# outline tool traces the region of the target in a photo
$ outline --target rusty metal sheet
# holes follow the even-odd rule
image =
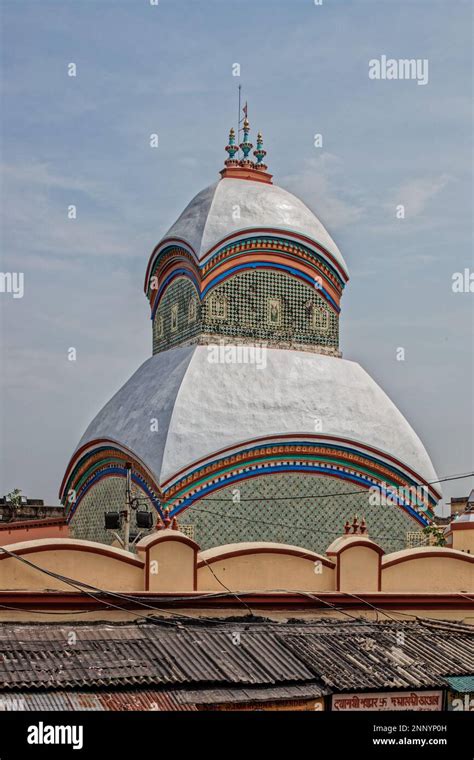
[[[0,711],[167,711],[193,711],[197,708],[192,704],[178,701],[173,693],[153,690],[124,690],[120,691],[100,691],[92,692],[70,691],[48,691],[18,692],[14,694],[0,694]]]

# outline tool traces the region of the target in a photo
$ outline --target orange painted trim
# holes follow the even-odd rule
[[[314,562],[319,560],[325,566],[333,570],[336,566],[334,562],[323,557],[318,556],[316,560],[313,554],[303,550],[299,551],[287,548],[281,549],[266,547],[258,547],[251,549],[234,550],[229,552],[224,552],[208,560],[204,560],[198,561],[197,566],[198,569],[222,560],[240,556],[256,554],[265,554],[267,553],[281,555],[288,555],[310,560]]]
[[[221,178],[234,178],[262,182],[268,184],[272,184],[272,175],[264,171],[258,171],[254,169],[236,166],[234,167],[227,167],[220,171]]]
[[[195,261],[198,262],[198,258],[195,250],[189,243],[183,239],[170,237],[162,240],[155,246],[150,255],[146,271],[144,285],[144,292],[147,293],[152,270],[157,256],[160,249],[174,245],[176,249],[182,249],[178,252],[182,255],[187,255],[191,254]]]
[[[297,232],[289,230],[285,231],[280,228],[268,227],[254,227],[245,230],[245,236],[262,233],[267,234],[274,234],[280,237],[289,240],[294,238],[320,251],[328,260],[344,282],[347,283],[349,279],[348,275],[345,270],[332,253],[321,244],[315,240]],[[150,256],[147,267],[145,276],[144,289],[146,294],[151,270],[154,265],[156,257],[161,249],[173,244],[178,246],[182,245],[184,252],[191,251],[195,258],[199,263],[213,252],[223,246],[229,241],[233,239],[237,240],[242,238],[243,230],[230,233],[220,240],[205,252],[199,260],[196,252],[188,242],[182,239],[171,237],[162,239],[154,248]],[[287,233],[287,237],[285,238],[285,232]]]
[[[159,494],[160,489],[155,479],[154,475],[137,454],[123,445],[120,441],[108,438],[101,439],[95,438],[83,444],[78,450],[74,452],[69,461],[64,475],[61,484],[59,492],[59,498],[62,499],[66,485],[74,468],[88,449],[90,449],[87,460],[78,471],[82,473],[89,463],[89,458],[95,456],[94,450],[98,448],[113,449],[115,454],[121,454],[124,460],[128,459],[133,462],[136,468],[145,478],[150,486]]]
[[[246,252],[230,259],[226,259],[219,265],[208,275],[203,278],[201,286],[203,291],[208,283],[213,280],[219,275],[227,271],[236,267],[241,263],[249,261],[249,254]],[[336,290],[333,284],[328,281],[328,279],[319,269],[316,262],[314,266],[304,265],[302,258],[298,265],[298,270],[315,279],[315,272],[319,275],[323,276],[325,281],[325,288],[339,307],[341,296],[341,292]],[[288,266],[289,262],[295,269],[295,264],[294,257],[286,256],[283,254],[278,255],[262,251],[259,251],[258,258],[259,265],[265,264],[280,263]],[[234,276],[238,276],[241,272],[239,272]]]
[[[201,293],[216,277],[240,265],[249,261],[249,251],[244,250],[230,258],[225,257],[213,267],[212,272],[203,276],[202,272],[194,261],[190,259],[189,254],[175,254],[158,265],[154,272],[153,276],[158,279],[159,287],[152,290],[149,300],[150,306],[153,311],[158,292],[162,283],[173,271],[178,266],[183,267],[199,281]],[[339,307],[342,291],[326,272],[322,270],[317,261],[312,261],[298,257],[288,252],[264,248],[258,251],[258,265],[266,264],[270,266],[275,263],[293,267],[297,266],[298,270],[314,280],[316,276],[322,276],[325,283],[325,289],[333,299]],[[185,274],[180,274],[173,282],[181,278],[188,279]]]
[[[199,260],[201,261],[233,239],[243,239],[243,233],[245,233],[245,238],[252,236],[252,234],[258,234],[262,233],[266,235],[272,234],[284,240],[290,240],[294,238],[320,251],[330,261],[332,266],[339,274],[346,284],[349,278],[342,266],[336,259],[334,255],[326,248],[315,240],[305,235],[292,230],[284,230],[280,228],[266,227],[257,227],[234,231],[220,240],[207,250]],[[159,246],[167,241],[163,240]],[[158,245],[155,250],[159,247]]]
[[[163,266],[158,266],[154,272],[153,277],[157,277],[158,283],[158,288],[153,288],[149,299],[150,307],[152,311],[161,286],[166,277],[172,274],[176,267],[184,268],[189,274],[180,273],[169,285],[173,284],[180,279],[184,279],[191,283],[195,289],[198,298],[202,289],[201,279],[201,273],[194,261],[190,262],[188,258],[183,256],[179,258],[176,256],[164,262]],[[199,291],[192,278],[193,274],[200,284],[201,288]],[[162,298],[166,290],[161,295]]]
[[[474,530],[474,522],[466,522],[458,523],[458,524],[455,522],[451,524],[451,530],[448,532],[452,532],[454,530],[465,530],[469,529]]]

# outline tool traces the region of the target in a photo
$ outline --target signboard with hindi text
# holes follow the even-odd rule
[[[409,692],[384,692],[333,694],[332,699],[332,711],[354,711],[375,710],[380,711],[391,710],[438,711],[442,711],[442,691],[413,691]]]

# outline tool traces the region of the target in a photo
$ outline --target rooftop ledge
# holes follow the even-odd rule
[[[239,166],[235,166],[233,167],[227,167],[220,171],[221,178],[232,178],[248,180],[260,182],[268,184],[273,184],[272,179],[273,175],[263,171]]]

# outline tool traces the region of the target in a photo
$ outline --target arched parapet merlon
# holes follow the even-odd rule
[[[410,562],[422,559],[435,558],[448,558],[469,563],[474,565],[474,556],[461,551],[444,547],[426,546],[403,550],[385,555],[382,561],[383,569],[387,569],[396,565],[403,563]]]
[[[301,547],[284,544],[268,542],[245,542],[241,543],[229,544],[217,547],[200,552],[198,556],[198,569],[232,557],[262,554],[274,554],[294,556],[316,563],[320,563],[325,566],[332,569],[335,567],[335,563],[323,555],[313,552]]]
[[[24,589],[26,584],[29,590],[75,590],[79,593],[83,588],[83,584],[99,588],[129,591],[142,591],[145,566],[143,558],[138,557],[127,551],[93,541],[80,540],[68,538],[46,538],[10,544],[4,550],[0,549],[0,574],[2,581],[2,588],[10,590]],[[74,579],[73,586],[57,576],[67,576]]]
[[[167,528],[152,533],[139,541],[136,546],[139,556],[143,557],[145,568],[145,590],[150,591],[182,591],[187,592],[197,590],[197,560],[199,545],[189,537],[177,529]]]
[[[433,511],[440,496],[434,487],[401,462],[386,453],[352,440],[328,435],[290,435],[257,438],[233,447],[228,447],[196,462],[177,473],[162,484],[165,504],[171,508],[173,514],[178,514],[201,499],[231,484],[254,477],[283,472],[296,472],[337,478],[371,491],[367,497],[383,506],[394,506],[401,509],[423,526],[430,524],[433,518]]]
[[[121,477],[125,479],[127,475],[127,463],[131,464],[131,479],[134,484],[143,491],[146,497],[162,516],[160,500],[161,491],[152,473],[134,452],[112,439],[95,439],[86,443],[75,452],[69,463],[60,488],[59,497],[65,508],[69,523],[84,497],[92,487],[100,481],[109,477]]]
[[[8,552],[0,551],[0,560],[7,560],[12,553],[19,556],[25,556],[32,553],[50,552],[58,552],[65,551],[90,553],[108,557],[112,559],[124,562],[140,568],[144,566],[143,560],[129,552],[117,547],[103,545],[93,541],[89,541],[70,538],[44,538],[9,544],[6,548]]]
[[[379,592],[381,588],[381,559],[384,553],[382,548],[366,534],[347,534],[339,537],[326,549],[327,556],[337,564],[336,581],[336,590],[348,593],[362,589],[367,592]]]
[[[387,554],[382,558],[381,569],[381,590],[385,592],[399,591],[414,592],[425,591],[428,585],[431,593],[441,593],[447,591],[463,593],[471,592],[474,587],[474,556],[463,551],[443,547],[425,546]]]
[[[384,550],[367,535],[353,534],[339,536],[331,543],[326,552],[328,557],[338,557],[343,552],[356,546],[363,546],[378,554],[380,556],[384,555]]]
[[[199,590],[213,591],[222,589],[224,585],[235,591],[255,590],[264,591],[295,591],[334,590],[335,563],[325,556],[297,546],[267,542],[246,542],[237,544],[230,544],[199,552],[197,559],[197,574]]]

